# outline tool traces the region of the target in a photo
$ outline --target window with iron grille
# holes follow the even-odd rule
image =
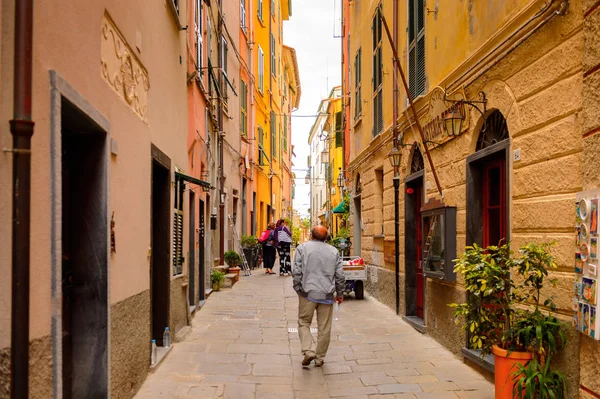
[[[380,134],[383,130],[383,88],[382,55],[382,30],[381,9],[381,5],[377,7],[377,8],[373,17],[372,28],[372,42],[373,46],[372,61],[373,65],[372,72],[373,100],[373,136]]]
[[[362,112],[361,86],[361,77],[362,71],[361,60],[361,56],[362,50],[359,48],[356,53],[355,57],[354,66],[354,86],[355,94],[354,115],[354,119],[357,120],[361,116]]]
[[[409,0],[409,19],[408,23],[409,57],[409,69],[408,73],[409,85],[409,91],[414,99],[425,92],[426,88],[425,61],[425,40],[424,17],[424,0]]]
[[[173,275],[181,275],[183,272],[183,265],[184,261],[183,250],[183,195],[185,187],[183,180],[176,176],[175,181],[175,196],[174,203],[175,207],[174,211],[173,228]]]
[[[228,70],[227,62],[228,58],[228,44],[224,36],[223,36],[221,41],[222,45],[221,58],[221,66],[224,77],[223,81],[222,90],[223,96],[226,100],[228,96],[228,82],[227,84],[228,76],[227,74]]]
[[[277,154],[276,126],[275,115],[274,111],[271,111],[270,116],[270,127],[271,145],[271,149],[270,156],[271,154],[271,159],[275,159],[275,158]]]
[[[265,93],[264,92],[264,53],[260,45],[259,44],[257,53],[258,59],[258,63],[257,61],[258,69],[258,89],[261,94]]]
[[[240,0],[240,22],[242,30],[246,33],[247,32],[246,17],[246,6],[245,1],[247,0]]]
[[[337,148],[342,147],[343,128],[342,125],[342,112],[340,111],[335,113],[335,147]]]
[[[265,165],[264,148],[264,130],[259,125],[258,130],[258,143],[259,141],[258,148],[258,153],[259,151],[258,158],[258,162],[260,166],[264,166]]]
[[[203,17],[202,14],[203,0],[196,0],[196,6],[195,11],[196,13],[195,24],[197,40],[197,47],[196,62],[198,72],[201,76],[203,73],[203,40],[202,21]]]
[[[262,23],[263,21],[263,2],[262,0],[258,0],[258,7],[257,14],[258,18]]]
[[[284,116],[283,135],[283,147],[284,151],[288,152],[288,117],[286,113]]]
[[[240,129],[241,135],[246,136],[247,134],[247,85],[244,80],[240,79]]]
[[[276,47],[275,38],[273,34],[271,34],[270,37],[270,67],[271,73],[275,78],[277,72],[276,67],[277,69],[276,62]]]

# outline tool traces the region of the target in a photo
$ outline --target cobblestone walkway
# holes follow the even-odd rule
[[[302,368],[299,338],[296,332],[288,333],[288,328],[297,328],[297,314],[298,300],[292,288],[291,277],[267,276],[257,270],[252,277],[242,277],[233,289],[224,289],[211,295],[206,305],[194,318],[192,330],[183,342],[176,343],[171,352],[155,372],[150,375],[137,395],[136,399],[173,398],[229,398],[236,399],[257,398],[261,399],[282,398],[312,399],[335,398],[493,398],[493,385],[430,338],[417,332],[399,318],[388,308],[369,297],[359,301],[348,298],[342,305],[339,320],[334,320],[331,345],[323,368]]]

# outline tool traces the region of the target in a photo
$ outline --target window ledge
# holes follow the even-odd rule
[[[182,26],[179,13],[175,7],[174,1],[172,0],[167,0],[168,6],[175,21],[178,30],[182,30]]]
[[[377,234],[373,235],[373,238],[376,239],[384,239],[385,237],[385,235],[383,234]]]
[[[486,357],[482,359],[480,350],[475,350],[466,348],[462,348],[461,352],[462,352],[463,357],[467,359],[489,371],[494,374],[495,370],[495,364],[494,355],[490,354],[486,356]]]
[[[362,122],[362,115],[361,115],[357,118],[355,118],[354,122],[353,127],[355,127]]]

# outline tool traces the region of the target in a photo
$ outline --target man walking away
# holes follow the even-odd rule
[[[311,230],[312,240],[297,246],[293,267],[293,286],[299,297],[299,305],[298,322],[301,347],[304,357],[302,365],[307,366],[314,360],[317,367],[322,366],[330,342],[333,308],[335,302],[342,303],[345,284],[345,278],[343,273],[342,260],[337,250],[332,246],[324,242],[328,235],[327,229],[323,226],[316,226]],[[317,314],[318,333],[316,346],[310,328],[315,310]]]

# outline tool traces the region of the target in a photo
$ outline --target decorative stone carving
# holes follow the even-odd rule
[[[122,35],[108,14],[105,13],[102,24],[101,45],[101,73],[103,78],[114,90],[133,110],[144,122],[148,123],[148,102],[149,80],[148,73],[140,61],[131,49]]]

